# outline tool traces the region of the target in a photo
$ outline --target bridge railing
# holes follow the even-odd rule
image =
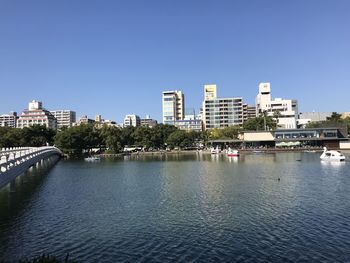
[[[40,155],[43,155],[47,153],[54,152],[52,153],[62,154],[60,150],[58,148],[51,146],[47,146],[43,147],[24,147],[20,149],[7,149],[3,151],[0,152],[4,154],[0,156],[0,175],[10,170],[15,167],[24,163],[27,161]]]

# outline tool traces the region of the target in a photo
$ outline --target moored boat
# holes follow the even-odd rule
[[[231,157],[235,157],[239,156],[239,151],[234,149],[232,150],[233,149],[229,149],[227,153],[227,156]]]
[[[341,153],[337,151],[331,150],[327,150],[326,146],[325,148],[324,146],[324,150],[320,158],[323,161],[345,161],[345,156]]]
[[[84,160],[90,162],[99,161],[102,159],[100,158],[101,157],[92,156],[84,158]]]

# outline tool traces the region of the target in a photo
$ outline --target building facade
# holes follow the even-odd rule
[[[85,124],[94,124],[95,122],[96,121],[87,117],[89,116],[85,115],[82,115],[84,116],[81,116],[79,120],[78,125]]]
[[[256,118],[256,108],[255,106],[251,106],[245,103],[243,105],[243,120],[245,121],[252,118]]]
[[[141,120],[139,116],[134,114],[130,114],[125,116],[124,121],[123,123],[124,127],[132,126],[136,127],[141,125]]]
[[[148,115],[146,115],[146,117],[142,119],[141,118],[140,124],[141,122],[141,126],[144,126],[152,128],[157,125],[157,120],[153,119]]]
[[[175,90],[176,91],[164,91],[162,94],[162,107],[163,119],[162,117],[163,124],[167,124],[174,125],[176,120],[180,120],[184,119],[185,113],[185,101],[183,92]]]
[[[17,127],[20,128],[29,127],[35,125],[42,125],[47,127],[48,128],[53,129],[57,129],[57,122],[56,118],[52,115],[50,111],[47,110],[42,107],[42,102],[37,101],[33,100],[33,101],[29,103],[28,109],[25,109],[20,116],[17,121]]]
[[[202,120],[198,119],[189,119],[187,120],[179,120],[175,121],[175,126],[181,130],[190,131],[194,131],[199,132],[203,130]]]
[[[67,127],[71,127],[74,125],[72,124],[76,122],[76,113],[75,111],[67,110],[57,110],[53,111],[50,111],[52,115],[56,118],[57,122],[57,128]]]
[[[278,128],[289,129],[294,129],[297,127],[298,111],[298,104],[296,100],[283,99],[279,98],[272,100],[271,95],[271,90],[270,83],[259,83],[259,92],[256,98],[256,116],[260,116],[266,112],[267,116],[276,117],[277,121]]]
[[[241,97],[225,98],[216,98],[216,85],[204,85],[204,97],[202,117],[203,124],[205,130],[215,128],[223,128],[235,125],[243,126],[243,101]]]
[[[17,124],[17,118],[18,120],[17,113],[15,112],[10,112],[10,114],[4,114],[0,115],[0,127],[6,127],[15,128]]]

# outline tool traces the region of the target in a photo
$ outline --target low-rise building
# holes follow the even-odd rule
[[[43,108],[42,103],[42,102],[37,101],[33,100],[33,101],[29,103],[28,109],[23,110],[23,111],[20,117],[18,118],[17,123],[17,127],[20,128],[29,127],[35,125],[42,125],[47,127],[48,128],[53,129],[57,129],[57,121],[55,117],[51,114],[51,112]]]
[[[57,110],[53,111],[50,111],[52,115],[56,118],[57,122],[57,128],[67,127],[71,127],[74,125],[72,124],[76,122],[76,113],[75,111],[67,110]]]
[[[134,114],[129,114],[125,116],[124,121],[124,127],[132,126],[136,127],[141,125],[141,120],[139,116]]]
[[[84,116],[81,116],[79,120],[78,125],[83,124],[94,124],[95,122],[96,121],[87,117],[89,116],[85,115],[82,115]]]
[[[157,120],[153,119],[148,115],[147,114],[145,118],[141,119],[140,124],[141,122],[141,126],[146,126],[152,128],[157,125]]]
[[[11,112],[8,114],[4,114],[0,115],[0,127],[8,127],[15,128],[17,124],[17,121],[18,117],[16,112]]]
[[[203,130],[202,120],[198,119],[188,119],[186,120],[179,120],[175,121],[175,126],[181,130],[190,131],[195,131],[199,132]]]

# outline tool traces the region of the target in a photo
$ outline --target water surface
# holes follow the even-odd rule
[[[237,158],[199,154],[135,157],[103,160],[99,163],[63,160],[50,170],[37,168],[18,182],[18,192],[9,194],[7,189],[0,192],[0,258],[12,261],[45,253],[60,255],[68,253],[79,262],[167,262],[172,261],[223,262],[350,262],[350,163],[333,164],[320,162],[318,153],[279,153],[274,154],[247,154]]]

